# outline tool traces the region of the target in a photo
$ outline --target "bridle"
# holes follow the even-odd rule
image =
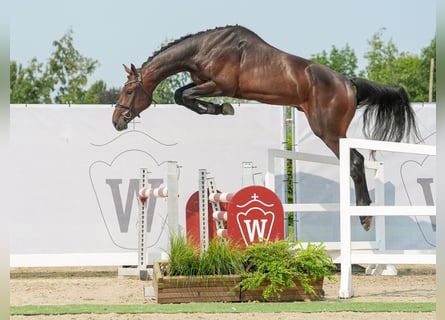
[[[140,117],[139,113],[136,112],[134,108],[134,100],[138,89],[141,88],[147,96],[151,98],[151,96],[145,88],[144,88],[142,80],[142,75],[140,70],[138,68],[137,73],[137,80],[132,80],[125,83],[124,88],[130,84],[136,83],[136,89],[133,91],[129,106],[125,104],[119,102],[119,101],[115,103],[115,108],[118,107],[123,108],[128,110],[126,112],[122,112],[121,115],[126,123],[129,123],[135,116]]]

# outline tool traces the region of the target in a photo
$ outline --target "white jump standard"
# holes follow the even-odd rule
[[[167,187],[163,186],[155,188],[149,187],[148,178],[149,172],[147,168],[141,168],[140,170],[139,191],[137,196],[139,205],[138,228],[138,260],[137,269],[133,268],[129,270],[125,268],[119,268],[118,275],[120,277],[127,275],[139,275],[140,280],[145,280],[149,279],[148,268],[146,261],[146,223],[148,214],[147,210],[148,206],[148,200],[151,198],[165,198],[167,201],[167,218],[168,229],[170,233],[174,233],[178,231],[178,184],[179,168],[177,162],[173,161],[169,161],[168,164],[167,183]]]

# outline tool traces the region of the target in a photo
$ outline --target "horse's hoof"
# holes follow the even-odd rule
[[[361,216],[360,219],[361,224],[365,231],[369,231],[370,230],[373,218],[372,216]]]
[[[222,106],[222,114],[225,115],[234,115],[234,110],[233,106],[229,103],[223,103]]]

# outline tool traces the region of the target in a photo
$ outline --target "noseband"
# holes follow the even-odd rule
[[[128,111],[121,113],[121,115],[126,123],[130,122],[134,117],[132,116],[134,115],[138,117],[140,117],[139,113],[136,112],[134,108],[134,100],[136,95],[137,89],[142,88],[142,89],[146,95],[150,97],[149,93],[146,90],[143,86],[142,79],[142,75],[140,71],[139,69],[137,72],[137,80],[127,81],[129,82],[125,83],[124,87],[135,82],[136,82],[137,85],[135,90],[134,91],[129,105],[124,104],[116,101],[115,108],[118,107],[123,108],[128,110]]]

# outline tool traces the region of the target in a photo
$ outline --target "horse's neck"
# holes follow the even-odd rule
[[[168,77],[177,73],[189,70],[187,61],[190,61],[190,56],[188,55],[186,50],[179,50],[182,48],[176,48],[172,47],[152,58],[152,60],[142,67],[141,71],[144,82],[147,82],[149,87],[146,89],[153,91],[159,83]]]

